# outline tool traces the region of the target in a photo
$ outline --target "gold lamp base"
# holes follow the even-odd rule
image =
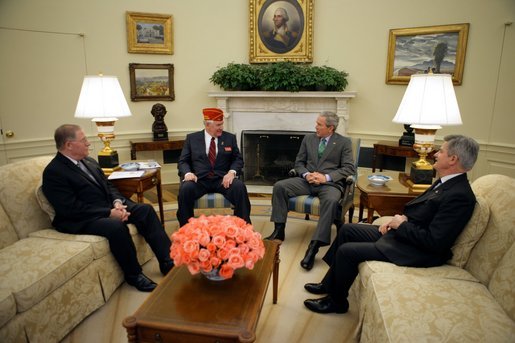
[[[116,118],[107,119],[103,119],[102,118],[103,122],[96,118],[92,119],[96,123],[98,132],[98,137],[100,138],[104,145],[103,149],[98,153],[98,161],[100,166],[103,170],[106,175],[110,174],[119,164],[119,159],[117,151],[112,149],[110,145],[112,140],[114,140],[115,136],[114,131],[114,126]]]
[[[411,189],[421,190],[423,191],[430,187],[433,181],[434,172],[431,163],[427,160],[427,156],[433,151],[435,132],[442,127],[437,126],[413,125],[411,126],[415,131],[415,142],[413,145],[414,150],[419,154],[419,160],[412,163],[409,178],[407,182]]]

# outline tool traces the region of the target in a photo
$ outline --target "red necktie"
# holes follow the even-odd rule
[[[214,167],[216,158],[216,154],[215,139],[216,138],[212,137],[211,140],[209,148],[209,153],[208,155],[211,166]]]

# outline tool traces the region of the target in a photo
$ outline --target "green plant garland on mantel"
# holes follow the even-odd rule
[[[297,64],[290,62],[279,62],[267,64],[240,64],[230,63],[226,66],[219,69],[211,76],[210,81],[215,85],[226,91],[287,91],[291,92],[308,91],[343,91],[346,87],[348,83],[347,79],[348,73],[326,66],[314,66],[301,64]]]

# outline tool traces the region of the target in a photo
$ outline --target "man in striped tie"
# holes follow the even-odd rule
[[[237,176],[241,174],[243,166],[243,159],[238,148],[236,136],[223,130],[224,119],[223,111],[217,108],[203,108],[204,130],[188,134],[178,162],[179,174],[182,181],[179,189],[177,217],[181,227],[187,223],[189,218],[194,216],[194,201],[207,193],[222,193],[234,206],[234,215],[240,217],[250,224],[250,202],[245,184]]]

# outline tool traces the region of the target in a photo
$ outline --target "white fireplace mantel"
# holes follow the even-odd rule
[[[282,92],[246,91],[220,91],[218,92],[209,92],[208,96],[217,99],[217,107],[223,110],[226,123],[226,130],[235,133],[239,141],[242,130],[282,130],[305,131],[314,131],[316,118],[321,111],[331,111],[336,113],[341,120],[336,132],[345,135],[347,131],[347,127],[350,116],[350,100],[356,96],[358,92]]]

